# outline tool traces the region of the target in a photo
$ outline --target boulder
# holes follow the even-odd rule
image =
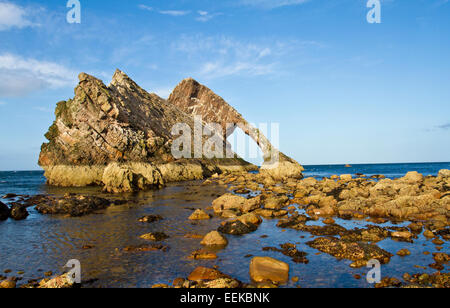
[[[188,280],[192,281],[213,280],[219,279],[222,278],[228,278],[228,277],[219,271],[214,269],[203,267],[198,267],[189,275]]]
[[[211,216],[204,211],[200,209],[197,209],[189,218],[189,220],[207,220],[211,218]]]
[[[352,178],[353,178],[351,174],[344,174],[340,176],[340,180],[344,181],[348,181],[347,182],[352,180]]]
[[[10,215],[12,219],[17,220],[17,221],[26,219],[29,215],[29,214],[25,206],[18,204],[11,206],[11,213]]]
[[[218,246],[223,247],[227,245],[228,243],[227,239],[217,231],[212,231],[205,236],[201,242],[202,245],[207,246]]]
[[[269,196],[264,202],[264,208],[266,209],[275,210],[279,210],[283,209],[286,205],[286,203],[288,200],[289,199],[285,196],[280,197],[276,196]]]
[[[93,196],[75,195],[67,195],[63,197],[56,197],[48,196],[37,205],[36,208],[37,211],[42,214],[68,214],[73,217],[78,217],[90,214],[100,210],[103,210],[109,207],[113,202],[103,198]]]
[[[424,179],[423,175],[415,171],[411,171],[413,172],[409,172],[402,178],[400,180],[408,184],[411,184],[422,183]]]
[[[247,199],[241,196],[239,196],[232,194],[226,194],[214,200],[212,204],[215,213],[219,215],[225,210],[232,210],[239,211],[243,208],[247,201]]]
[[[250,276],[252,280],[257,283],[263,282],[267,281],[277,283],[286,283],[289,279],[289,265],[286,263],[273,258],[267,257],[255,257],[251,260],[250,267]]]
[[[450,178],[450,170],[446,169],[443,169],[439,171],[438,176],[442,178]]]
[[[12,289],[16,288],[16,282],[12,280],[5,280],[0,282],[0,289]]]
[[[224,233],[224,234],[237,235],[242,235],[250,233],[256,231],[258,228],[258,226],[250,223],[244,223],[239,220],[232,220],[234,221],[229,221],[223,222],[219,228],[218,227],[218,231]]]
[[[10,211],[9,207],[0,201],[0,221],[6,220],[8,219],[10,215]]]

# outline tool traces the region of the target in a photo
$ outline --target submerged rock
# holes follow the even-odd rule
[[[141,239],[152,241],[162,241],[170,237],[164,233],[160,232],[155,232],[146,234],[140,236]]]
[[[163,217],[159,215],[148,215],[143,217],[142,217],[137,221],[145,223],[151,223],[156,222],[164,219],[163,218]]]

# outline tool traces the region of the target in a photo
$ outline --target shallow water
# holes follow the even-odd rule
[[[121,196],[130,201],[124,205],[111,207],[102,213],[79,218],[40,215],[33,208],[29,208],[30,215],[26,220],[17,222],[10,220],[0,223],[0,274],[6,269],[12,269],[11,275],[23,277],[22,284],[29,279],[42,278],[45,271],[61,272],[69,259],[79,259],[82,267],[82,280],[90,282],[85,286],[102,287],[148,287],[158,283],[166,283],[178,277],[186,277],[199,265],[210,267],[217,265],[221,271],[244,282],[250,282],[248,271],[250,260],[245,255],[270,256],[289,263],[291,267],[290,276],[300,277],[299,283],[289,283],[284,287],[371,287],[364,278],[369,270],[365,268],[353,269],[349,267],[351,261],[344,260],[340,261],[326,254],[315,255],[319,252],[304,244],[314,238],[308,233],[288,229],[284,232],[276,226],[277,220],[265,220],[256,232],[243,236],[227,236],[229,243],[226,249],[218,251],[218,260],[188,260],[191,252],[201,247],[200,240],[183,238],[185,234],[191,232],[203,235],[217,228],[222,220],[217,218],[192,224],[188,219],[194,208],[207,208],[216,197],[226,192],[226,188],[216,185],[202,186],[200,181],[173,184],[161,190]],[[423,251],[437,252],[435,245],[420,235],[413,244],[392,241],[388,238],[377,245],[395,255],[389,264],[382,266],[382,275],[400,278],[405,273],[434,273],[433,268],[419,269],[414,265],[427,266],[433,262],[432,255],[424,256]],[[7,193],[26,194],[60,194],[72,192],[102,195],[97,188],[75,189],[61,189],[46,186],[42,172],[0,172],[0,196]],[[393,170],[386,172],[387,165],[381,165],[379,170],[375,166],[346,168],[342,166],[314,166],[306,168],[305,176],[320,176],[345,173],[383,174],[401,176],[409,170],[416,170],[425,174],[436,175],[439,169],[450,168],[448,163],[423,166],[390,165]],[[141,234],[155,231],[164,232],[171,237],[162,243],[171,248],[166,252],[123,253],[122,249],[127,246],[149,243],[138,238]],[[279,252],[263,252],[262,247],[275,247],[286,242],[295,243],[298,249],[308,253],[309,264],[296,264]],[[336,223],[348,229],[367,226],[368,222],[336,219]],[[151,224],[144,224],[137,221],[141,216],[155,214],[163,216],[164,220]],[[411,256],[401,258],[394,254],[404,247],[411,251]],[[443,246],[442,252],[450,252],[448,241]],[[84,251],[82,246],[89,244],[95,247]],[[355,273],[361,275],[364,279],[358,280],[354,278]],[[17,271],[25,271],[24,275],[17,275]],[[393,225],[388,223],[381,226]],[[267,238],[260,237],[267,234]]]

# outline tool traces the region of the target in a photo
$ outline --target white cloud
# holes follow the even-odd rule
[[[304,55],[307,50],[314,49],[323,48],[324,46],[318,42],[312,41],[286,40],[280,40],[269,38],[249,41],[236,39],[232,37],[220,36],[206,36],[200,35],[188,36],[186,35],[173,42],[171,48],[176,51],[184,53],[183,57],[187,58],[186,63],[196,68],[186,68],[191,72],[205,79],[210,79],[234,76],[252,77],[257,76],[272,76],[282,74],[291,70],[291,65],[287,59],[294,59],[297,61],[300,55]]]
[[[2,77],[0,80],[0,97],[19,96],[23,96],[35,91],[47,88],[58,88],[75,85],[77,73],[59,64],[53,62],[41,61],[34,59],[27,59],[20,56],[6,53],[7,54],[0,54],[0,74]]]
[[[6,103],[0,101],[0,106],[6,105]]]
[[[11,28],[19,28],[19,29],[36,25],[28,19],[29,12],[25,9],[15,4],[7,2],[0,2],[0,31],[7,30]]]
[[[153,8],[146,5],[140,4],[138,7],[143,10],[151,11],[155,10]]]
[[[157,10],[152,7],[145,5],[141,4],[137,6],[139,9],[149,11],[155,11],[161,14],[166,15],[174,16],[175,17],[187,15],[191,13],[191,11],[177,10]]]
[[[299,5],[309,1],[310,0],[241,0],[240,3],[241,5],[259,7],[265,9],[272,9],[287,6]]]
[[[164,11],[159,11],[160,14],[168,15],[177,17],[178,16],[183,16],[191,13],[190,12],[190,11],[173,10],[162,10]]]
[[[228,37],[209,37],[197,36],[195,37],[185,36],[173,44],[174,49],[185,53],[197,63],[199,63],[200,70],[196,73],[203,77],[211,79],[235,75],[254,76],[265,75],[273,73],[277,62],[276,54],[280,52],[280,46],[276,44],[267,45],[260,43],[252,43],[243,41],[239,41]],[[277,51],[271,49],[276,47]]]
[[[200,10],[200,11],[197,12],[199,16],[195,19],[198,21],[202,22],[206,22],[217,16],[222,15],[221,13],[213,13],[213,14],[209,12]]]

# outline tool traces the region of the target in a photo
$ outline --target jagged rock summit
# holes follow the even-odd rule
[[[83,72],[79,76],[79,83],[75,90],[75,98],[58,102],[55,112],[56,119],[45,136],[50,141],[42,145],[38,164],[45,170],[45,175],[49,184],[57,186],[76,186],[101,185],[108,192],[127,192],[162,187],[166,182],[200,179],[215,173],[232,172],[247,172],[258,168],[238,157],[221,159],[189,158],[175,159],[171,150],[175,138],[171,131],[175,124],[184,123],[194,129],[194,115],[205,115],[204,122],[231,123],[248,123],[234,109],[210,90],[191,79],[182,82],[167,101],[152,93],[148,93],[118,69],[108,87],[100,80]],[[301,176],[302,166],[280,154],[280,161],[287,161],[297,168],[295,172],[280,171],[288,176]],[[186,107],[185,103],[196,101],[195,90],[197,94],[208,93],[199,97],[200,109]],[[223,143],[226,144],[227,133],[223,138]],[[186,86],[193,91],[186,91]]]

